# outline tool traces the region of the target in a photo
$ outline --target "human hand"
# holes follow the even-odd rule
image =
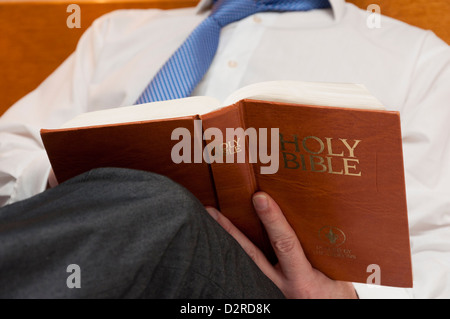
[[[51,168],[48,179],[48,188],[52,188],[57,186],[58,184],[58,182],[54,173],[53,168]]]
[[[275,253],[278,258],[278,262],[275,266],[270,263],[261,251],[220,212],[214,208],[210,207],[206,208],[209,214],[232,236],[236,239],[245,251],[252,259],[265,275],[274,282],[287,298],[310,298],[314,299],[337,298],[357,298],[356,293],[351,283],[333,280],[329,278],[321,272],[312,267],[305,255],[299,240],[294,231],[290,226],[280,208],[268,194],[261,192],[257,192],[253,197],[253,202],[256,212],[264,226],[267,232]]]

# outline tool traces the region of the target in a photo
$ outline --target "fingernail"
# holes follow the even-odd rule
[[[267,197],[264,195],[258,194],[260,195],[255,195],[253,198],[253,202],[255,209],[259,210],[263,210],[267,209],[268,205],[269,205]]]
[[[206,207],[207,212],[209,213],[211,217],[212,217],[216,220],[218,219],[219,215],[219,213],[215,208],[211,207]]]

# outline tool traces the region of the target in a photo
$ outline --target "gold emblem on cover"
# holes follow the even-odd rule
[[[345,243],[346,239],[346,236],[344,232],[340,229],[336,227],[332,226],[325,226],[320,229],[318,233],[320,240],[328,245],[335,247],[338,247]]]

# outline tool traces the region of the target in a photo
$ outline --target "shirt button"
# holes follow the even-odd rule
[[[253,21],[256,23],[261,23],[262,21],[262,20],[258,15],[254,15],[253,17]]]
[[[238,64],[237,61],[231,60],[229,60],[228,63],[228,67],[232,68],[236,68]]]

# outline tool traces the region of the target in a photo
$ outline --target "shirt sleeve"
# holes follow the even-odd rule
[[[450,47],[430,31],[423,43],[421,51],[417,58],[415,69],[411,74],[409,93],[400,111],[402,123],[403,146],[409,223],[412,255],[413,281],[413,289],[378,287],[373,288],[367,285],[354,285],[361,298],[450,298],[450,126]]]
[[[88,111],[87,102],[88,86],[95,68],[97,58],[101,49],[103,39],[102,35],[108,22],[103,19],[94,23],[84,34],[80,40],[74,53],[36,89],[14,104],[0,119],[0,207],[27,198],[45,190],[50,172],[50,164],[43,147],[39,132],[41,128],[56,128],[69,119],[80,113]]]

